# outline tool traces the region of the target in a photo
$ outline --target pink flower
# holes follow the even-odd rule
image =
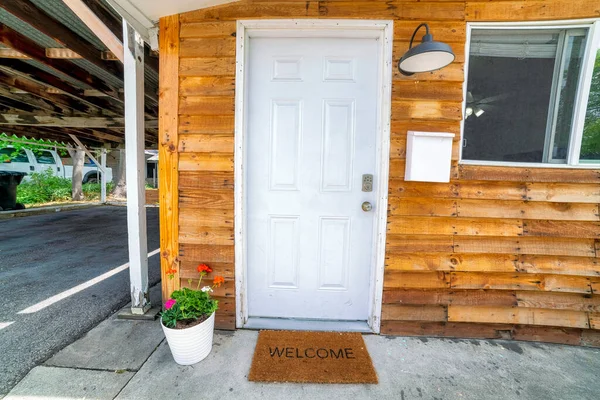
[[[176,304],[176,300],[174,299],[169,299],[165,304],[165,309],[167,309],[167,310],[171,308]]]

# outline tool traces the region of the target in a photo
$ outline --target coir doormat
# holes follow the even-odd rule
[[[362,337],[361,333],[318,332],[296,331],[260,331],[248,379],[252,381],[271,382],[324,383],[362,383],[377,384],[378,380],[373,364]]]

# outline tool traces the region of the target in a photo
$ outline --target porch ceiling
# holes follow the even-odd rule
[[[160,0],[107,0],[111,3],[121,7],[134,17],[142,17],[151,22],[156,23],[161,17],[223,4],[235,2],[240,0],[172,0],[168,1]]]
[[[76,135],[85,144],[95,146],[106,144],[117,146],[124,143],[124,127],[122,123],[124,114],[124,88],[123,66],[102,42],[62,0],[13,0],[0,2],[0,131],[9,134],[71,142],[70,134]],[[145,112],[147,120],[154,122],[158,115],[158,58],[146,46],[145,69]],[[84,4],[106,25],[118,39],[122,40],[122,21],[120,16],[106,0],[83,0]],[[146,146],[156,146],[158,133],[154,123],[149,123],[146,130]],[[88,121],[95,121],[92,127]]]

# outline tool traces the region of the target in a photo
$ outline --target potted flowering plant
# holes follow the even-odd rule
[[[218,275],[214,278],[212,286],[202,286],[202,279],[213,270],[205,264],[200,264],[197,268],[199,275],[199,280],[196,289],[184,288],[174,291],[169,299],[164,305],[164,309],[161,315],[161,325],[175,361],[181,365],[190,365],[199,362],[209,354],[212,348],[215,312],[218,307],[218,301],[210,297],[214,288],[224,283],[224,278]],[[174,276],[175,269],[166,271],[171,280]]]

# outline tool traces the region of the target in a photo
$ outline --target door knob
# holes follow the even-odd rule
[[[363,211],[368,212],[372,210],[372,204],[369,202],[364,202],[363,201],[362,206]]]

